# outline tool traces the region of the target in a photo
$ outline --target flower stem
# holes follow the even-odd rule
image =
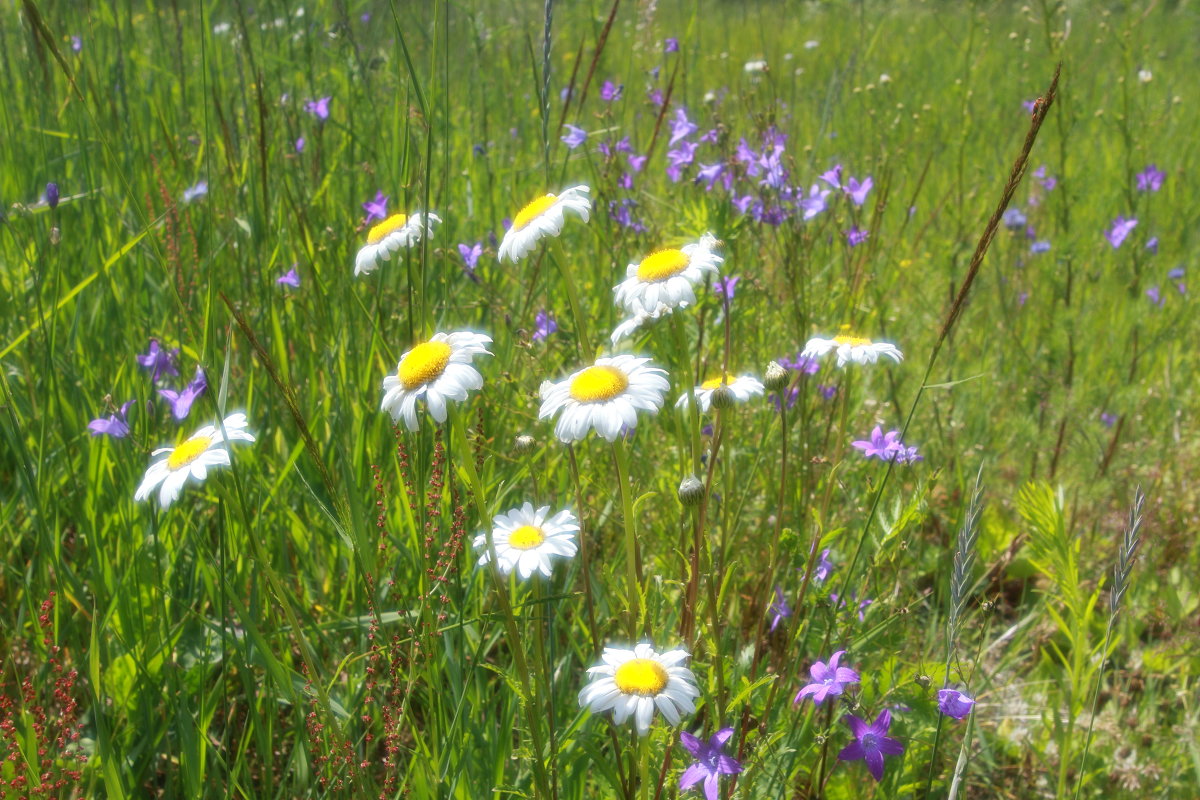
[[[588,334],[586,317],[580,305],[573,275],[568,265],[565,252],[560,241],[556,236],[550,240],[550,249],[555,262],[563,278],[572,312],[579,350],[579,355],[582,362],[589,364],[595,359],[595,352],[592,348]]]
[[[611,444],[619,482],[625,537],[625,546],[630,597],[629,604],[629,634],[636,642],[644,613],[641,568],[637,547],[636,521],[629,481],[628,452],[626,444],[621,438]]]

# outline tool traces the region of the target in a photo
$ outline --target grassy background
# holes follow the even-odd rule
[[[0,505],[4,782],[63,780],[51,796],[474,797],[537,793],[541,763],[554,796],[674,796],[687,755],[661,722],[645,744],[575,702],[603,643],[629,643],[622,498],[609,447],[594,437],[574,448],[580,477],[538,413],[537,386],[579,368],[578,325],[602,343],[616,321],[610,290],[645,252],[714,231],[739,286],[729,316],[731,369],[753,373],[843,324],[902,347],[903,365],[814,375],[788,419],[789,466],[780,490],[781,418],[764,399],[727,413],[705,530],[699,606],[685,610],[693,519],[679,508],[674,489],[699,458],[687,416],[642,417],[630,448],[650,637],[660,649],[689,647],[703,700],[685,729],[706,734],[730,724],[745,767],[736,797],[946,796],[958,771],[958,796],[1188,797],[1199,780],[1196,623],[1194,301],[1165,274],[1195,257],[1196,9],[1183,4],[621,3],[598,57],[610,4],[558,4],[552,26],[549,154],[539,107],[544,17],[541,4],[28,3],[1,7],[0,290]],[[664,176],[667,124],[646,93],[671,86],[670,107],[721,133],[698,160],[730,159],[741,136],[756,148],[770,125],[785,133],[790,183],[806,188],[835,162],[876,184],[861,210],[842,200],[814,220],[771,226],[737,214],[724,191]],[[1059,59],[1064,83],[1030,159],[1059,180],[1049,192],[1028,175],[1014,198],[1051,251],[1033,256],[1024,231],[1000,230],[906,434],[927,460],[892,474],[848,447],[877,424],[900,428],[920,387],[925,364],[1030,121],[1021,104],[1043,92]],[[471,328],[495,337],[483,388],[460,413],[466,435],[396,432],[378,408],[381,380],[413,342],[435,331]],[[578,558],[545,584],[510,586],[514,640],[496,589],[468,552],[481,518],[529,499],[580,511],[592,556],[595,624],[586,613]],[[846,705],[864,717],[890,706],[906,751],[876,788],[861,765],[834,760],[849,736],[832,707],[791,706],[810,664],[844,647],[865,680]],[[131,499],[154,449],[231,410],[246,410],[258,440],[166,512]],[[532,197],[578,182],[592,186],[594,220],[566,226],[561,256],[499,266],[487,238]],[[946,614],[955,535],[981,464],[985,503],[969,600],[950,675],[980,698],[971,722],[940,722],[932,695],[946,677]],[[625,345],[669,369],[677,392],[714,372],[725,357],[721,303],[703,290],[698,308]],[[427,244],[363,279],[351,276],[366,202],[379,189],[397,210],[432,208],[446,221]],[[184,423],[175,422],[134,359],[152,336],[180,350],[183,377],[202,364],[212,386]],[[1149,495],[1142,550],[1099,684],[1111,569],[1135,483]],[[630,191],[595,144],[625,136],[650,160]],[[88,436],[108,397],[134,401],[127,440]],[[797,602],[812,542],[833,549],[835,576]],[[778,584],[796,608],[784,630],[767,636],[761,623]],[[564,119],[593,133],[585,149],[559,143],[563,88],[576,89]],[[1140,220],[1129,241],[1114,251],[1102,234],[1118,214]],[[1137,193],[1134,174],[1153,161],[1168,174],[1162,192]],[[873,601],[862,621],[827,598],[850,589]],[[463,272],[457,242],[485,244],[476,283]],[[632,198],[644,233],[617,224],[607,205]],[[572,319],[559,268],[576,276],[584,318]],[[536,310],[554,312],[561,331],[531,342]],[[841,233],[855,223],[871,230],[867,244],[849,249]],[[515,649],[529,661],[532,696],[522,698]],[[1080,771],[1095,687],[1100,688],[1093,743]],[[304,101],[332,96],[328,121],[304,112]],[[65,198],[54,211],[38,200],[50,180]],[[623,100],[600,101],[602,80],[624,84]],[[181,193],[203,178],[209,193],[185,205]],[[295,263],[298,291],[274,282]],[[518,433],[536,438],[531,454],[513,450]],[[815,384],[837,385],[840,399],[824,401]],[[742,64],[762,58],[769,71],[751,76]],[[263,348],[257,356],[232,307]]]

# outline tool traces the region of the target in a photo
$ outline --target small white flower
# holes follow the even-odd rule
[[[724,258],[712,251],[718,241],[710,234],[705,234],[699,241],[677,249],[671,248],[658,250],[645,257],[640,263],[627,265],[627,279],[614,288],[615,303],[631,315],[641,311],[653,313],[661,303],[673,309],[696,303],[694,286],[702,281],[706,273],[717,274]]]
[[[705,414],[710,410],[713,394],[723,383],[732,392],[734,399],[738,402],[745,402],[755,396],[761,396],[764,392],[764,387],[761,381],[751,376],[743,376],[735,377],[727,375],[723,378],[719,376],[705,381],[694,389],[700,411]],[[688,408],[690,393],[684,392],[676,402],[676,408]]]
[[[217,426],[207,425],[199,429],[188,439],[175,447],[160,448],[153,451],[152,456],[167,455],[150,465],[134,497],[139,502],[147,499],[152,491],[161,484],[159,503],[161,507],[168,508],[179,496],[189,476],[200,482],[206,479],[209,467],[229,466],[230,458],[226,445],[228,441],[240,441],[255,442],[255,437],[246,430],[247,419],[244,413],[235,413],[225,418],[223,424],[225,436]]]
[[[475,355],[492,355],[485,347],[493,341],[490,336],[469,332],[437,333],[428,341],[415,346],[401,357],[395,374],[386,376],[383,381],[384,395],[380,410],[388,411],[396,422],[403,420],[410,431],[417,431],[416,399],[423,397],[430,414],[438,424],[444,423],[447,418],[447,400],[466,401],[469,391],[481,388],[483,383],[482,375],[471,365]]]
[[[744,63],[744,71],[749,74],[761,73],[767,70],[767,62],[764,60],[755,60]]]
[[[819,46],[819,42],[816,40],[809,40],[804,43],[805,49],[814,49]]]
[[[649,312],[639,309],[630,317],[620,322],[614,329],[610,337],[614,346],[621,340],[632,335],[640,328],[649,322],[654,321],[673,312],[672,308],[662,303],[658,303],[654,310]]]
[[[441,221],[440,217],[433,213],[424,214],[416,212],[410,216],[395,214],[369,229],[367,243],[358,251],[354,275],[369,274],[377,268],[380,260],[387,261],[399,249],[412,247],[420,241],[423,236],[432,236],[435,228]]]
[[[594,364],[557,383],[542,383],[539,419],[545,419],[559,413],[554,435],[563,442],[581,441],[592,428],[610,443],[625,429],[631,430],[636,427],[638,410],[655,413],[662,407],[665,393],[669,387],[665,370],[649,365],[650,359],[625,354],[607,358],[598,358]]]
[[[580,185],[563,190],[559,195],[550,193],[531,201],[516,214],[498,249],[498,260],[502,262],[506,259],[514,263],[532,251],[544,236],[559,236],[565,223],[565,210],[577,214],[586,224],[590,217],[591,203],[587,195],[591,191],[587,185]]]
[[[507,575],[515,569],[522,580],[528,579],[534,572],[540,572],[548,579],[551,575],[551,557],[567,559],[573,557],[577,550],[575,537],[580,528],[577,518],[566,509],[548,518],[550,507],[546,506],[536,509],[527,501],[522,507],[494,517],[492,535],[500,573]],[[480,567],[490,562],[485,533],[474,538],[473,547],[484,550],[478,561]]]
[[[1147,69],[1142,69],[1138,71],[1137,76],[1140,82],[1144,84],[1148,83],[1152,80],[1153,76],[1151,71]]]
[[[588,707],[594,714],[612,709],[614,723],[620,725],[633,715],[639,736],[646,736],[656,708],[671,725],[679,725],[683,714],[695,713],[695,700],[700,694],[692,671],[683,665],[690,656],[687,651],[680,649],[658,654],[648,643],[640,643],[632,649],[606,647],[602,655],[602,663],[587,670],[593,680],[579,692],[580,707]]]
[[[831,339],[813,337],[807,342],[801,356],[808,358],[819,358],[834,350],[837,352],[837,367],[843,367],[849,360],[860,364],[875,363],[881,355],[888,357],[899,363],[903,358],[903,354],[895,345],[885,342],[873,342],[869,339],[845,335],[839,335]]]

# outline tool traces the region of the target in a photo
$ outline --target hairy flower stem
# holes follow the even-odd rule
[[[581,527],[580,534],[578,538],[581,561],[580,581],[582,582],[589,627],[595,652],[601,653],[601,643],[600,632],[596,622],[593,594],[591,584],[591,573],[589,560],[588,537],[583,529],[584,513],[584,499],[577,461],[573,445],[569,444],[566,447],[568,455],[568,463],[575,490],[576,505]]]
[[[618,477],[624,527],[628,582],[630,595],[629,601],[629,634],[632,641],[637,641],[645,614],[645,609],[641,565],[637,547],[636,521],[629,478],[628,453],[626,442],[620,438],[612,444],[612,451]]]
[[[459,460],[459,466],[465,473],[475,501],[480,521],[484,531],[489,563],[485,571],[490,577],[501,607],[506,633],[515,663],[516,677],[521,687],[521,704],[526,713],[533,748],[532,763],[537,797],[550,798],[548,779],[543,759],[545,752],[542,742],[539,711],[532,701],[534,697],[530,683],[530,673],[506,586],[500,575],[490,518],[484,498],[483,487],[473,460],[468,457]],[[469,453],[465,423],[462,417],[451,407],[450,415],[456,446],[461,453]]]

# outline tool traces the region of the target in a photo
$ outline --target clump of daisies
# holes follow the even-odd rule
[[[403,420],[410,432],[419,428],[416,410],[417,401],[422,398],[430,414],[438,424],[444,423],[447,418],[447,402],[451,400],[461,402],[466,400],[469,392],[482,387],[483,379],[472,363],[476,355],[491,355],[486,346],[493,340],[487,335],[464,331],[448,333],[436,333],[427,341],[416,345],[400,358],[395,374],[384,377],[381,410],[389,412],[395,421]]]
[[[494,517],[492,536],[498,568],[502,574],[507,575],[515,569],[522,580],[529,579],[536,571],[549,578],[551,574],[552,558],[569,559],[577,552],[576,535],[580,528],[577,518],[567,509],[550,516],[550,506],[544,506],[535,510],[528,501],[520,507]],[[491,562],[486,534],[480,533],[473,541],[474,548],[484,550],[478,562],[481,567]]]
[[[584,184],[563,190],[559,195],[548,193],[528,203],[516,214],[499,247],[497,253],[499,262],[507,260],[515,263],[533,250],[541,239],[547,236],[558,236],[564,227],[566,212],[573,213],[586,223],[590,219],[591,203],[587,195],[591,189]]]
[[[417,211],[410,216],[403,214],[394,214],[369,229],[367,242],[357,253],[354,275],[369,274],[377,268],[380,261],[388,261],[397,250],[414,247],[424,236],[432,236],[435,228],[441,221],[440,217],[433,213],[424,213]]]
[[[145,501],[155,489],[159,488],[159,505],[166,509],[178,498],[184,485],[190,477],[201,483],[206,479],[210,467],[229,466],[231,462],[227,446],[228,442],[236,441],[255,442],[255,436],[246,430],[247,419],[244,413],[236,413],[226,417],[220,428],[209,424],[201,428],[185,441],[174,447],[158,448],[151,454],[156,457],[166,456],[151,464],[134,496],[135,501]]]

